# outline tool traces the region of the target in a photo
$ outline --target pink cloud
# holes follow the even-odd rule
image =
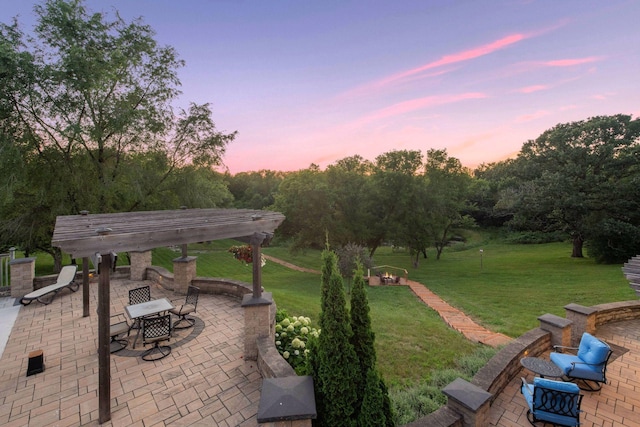
[[[444,56],[437,60],[412,69],[397,73],[374,82],[356,88],[341,95],[340,98],[361,95],[411,78],[412,79],[436,76],[452,71],[450,70],[440,71],[426,75],[421,75],[426,71],[467,61],[487,55],[515,44],[534,35],[517,33],[502,38],[478,47]]]
[[[550,112],[545,110],[539,110],[534,113],[530,114],[522,115],[516,118],[515,122],[520,123],[532,121],[550,114]]]
[[[547,85],[531,85],[533,86],[529,86],[517,89],[514,91],[517,92],[527,94],[547,89],[550,87]]]
[[[601,61],[605,58],[603,57],[590,56],[592,57],[579,58],[567,59],[544,61],[537,63],[540,65],[550,67],[568,67]]]
[[[365,124],[373,121],[395,116],[422,109],[438,105],[448,104],[462,101],[470,99],[478,99],[487,98],[487,94],[476,92],[470,92],[461,94],[432,96],[414,99],[397,103],[385,108],[376,111],[371,114],[360,119],[353,123],[357,126]]]

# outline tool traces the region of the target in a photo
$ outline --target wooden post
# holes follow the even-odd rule
[[[98,348],[99,370],[99,423],[101,424],[111,419],[110,406],[110,310],[110,273],[112,265],[112,258],[111,253],[106,253],[101,255],[102,258],[99,281],[98,304]]]
[[[253,286],[253,298],[257,299],[261,298],[262,292],[261,269],[261,245],[265,238],[266,237],[264,233],[254,233],[251,238],[250,243],[252,248]]]
[[[82,287],[83,291],[83,317],[89,317],[90,315],[89,311],[90,305],[90,301],[89,294],[90,290],[89,285],[89,258],[84,256],[83,261],[83,283]]]

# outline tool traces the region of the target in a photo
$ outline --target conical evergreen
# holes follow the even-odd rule
[[[356,404],[358,396],[354,386],[359,376],[359,365],[356,354],[350,341],[352,333],[350,326],[343,286],[342,278],[338,271],[336,254],[326,248],[322,255],[323,259],[322,295],[320,323],[321,331],[318,341],[317,356],[310,364],[316,364],[317,373],[315,377],[316,401],[318,413],[317,425],[330,427],[339,426],[356,426]]]
[[[357,263],[354,273],[354,282],[351,297],[351,307],[350,314],[351,326],[353,333],[351,341],[358,358],[360,371],[357,386],[359,407],[357,409],[359,426],[384,426],[393,425],[393,417],[387,389],[376,368],[376,355],[374,346],[375,336],[371,327],[370,309],[365,289],[365,282],[361,263]]]
[[[369,369],[366,374],[364,391],[360,409],[358,416],[358,427],[386,427],[387,423],[384,411],[384,399],[380,385],[380,378],[374,369]]]

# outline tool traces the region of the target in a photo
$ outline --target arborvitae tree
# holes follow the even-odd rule
[[[376,356],[374,346],[374,342],[375,336],[371,328],[370,311],[364,285],[364,280],[362,266],[361,262],[356,262],[356,267],[354,271],[354,280],[350,303],[350,323],[353,334],[351,340],[353,346],[359,361],[360,372],[358,384],[359,401],[361,403],[367,377],[367,372],[371,369],[375,369],[376,365]]]
[[[384,409],[384,399],[380,385],[381,380],[378,375],[375,369],[369,369],[366,374],[364,392],[362,397],[360,410],[358,416],[358,427],[371,427],[375,426],[384,427],[387,425]]]
[[[371,327],[371,321],[363,274],[362,264],[358,262],[354,273],[354,283],[351,298],[351,309],[350,314],[351,326],[353,333],[351,341],[359,361],[360,373],[357,384],[358,392],[358,401],[362,405],[358,409],[358,418],[359,426],[382,426],[393,425],[393,419],[390,402],[386,386],[376,370],[376,355],[374,345],[375,336]]]
[[[350,341],[352,335],[343,287],[343,282],[337,267],[337,256],[327,248],[323,253],[322,301],[320,321],[321,330],[315,355],[310,362],[311,368],[316,367],[317,371],[314,377],[318,415],[316,424],[320,426],[356,426],[357,391],[354,386],[359,376],[359,365],[356,354]]]

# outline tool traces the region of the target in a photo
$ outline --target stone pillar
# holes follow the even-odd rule
[[[463,426],[468,427],[484,427],[489,425],[489,417],[490,401],[492,394],[469,382],[460,378],[458,378],[446,386],[442,391],[448,398],[447,407],[462,416]]]
[[[257,416],[258,425],[264,427],[312,427],[312,419],[316,419],[317,415],[313,380],[311,376],[294,376],[278,378],[265,378],[263,381],[260,401]]]
[[[186,257],[181,257],[173,260],[174,282],[174,292],[179,294],[186,295],[188,287],[196,276],[196,263],[197,257],[191,256]]]
[[[11,278],[10,277],[11,296],[15,298],[19,298],[33,291],[33,284],[35,276],[35,264],[36,258],[20,258],[18,259],[14,259],[9,262]]]
[[[258,348],[257,339],[260,337],[273,337],[273,331],[275,327],[273,319],[272,311],[275,312],[275,307],[271,292],[263,292],[260,298],[254,298],[252,294],[245,294],[241,305],[244,309],[245,330],[244,333],[244,360],[257,360],[258,354]]]
[[[142,251],[140,252],[129,252],[131,265],[130,270],[130,279],[137,281],[146,280],[146,269],[152,265],[152,251]]]
[[[576,347],[578,346],[584,332],[595,334],[596,330],[596,316],[597,310],[593,308],[572,303],[564,307],[565,309],[565,315],[568,320],[572,321],[571,336],[571,346]]]
[[[540,327],[543,330],[551,333],[551,345],[553,346],[557,345],[564,346],[571,346],[572,321],[552,314],[547,313],[539,317]]]

